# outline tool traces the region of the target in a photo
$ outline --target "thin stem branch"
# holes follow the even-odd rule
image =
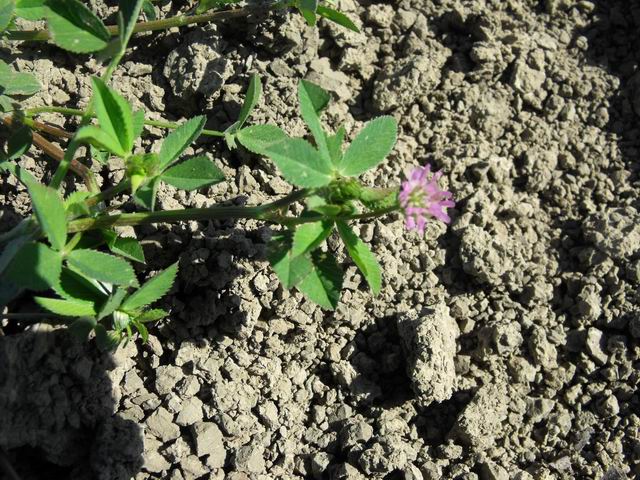
[[[114,197],[118,194],[126,190],[130,187],[130,179],[125,179],[119,183],[102,191],[96,195],[89,198],[85,201],[86,205],[90,207],[110,199]]]
[[[59,113],[64,115],[77,116],[85,116],[85,110],[62,107],[37,107],[25,110],[25,115],[28,117],[43,113]],[[144,124],[148,126],[170,129],[177,129],[181,124],[174,122],[150,120],[145,119]],[[215,130],[203,129],[201,134],[206,136],[223,137],[225,132]]]
[[[219,11],[197,15],[180,15],[164,19],[137,23],[133,29],[133,33],[139,33],[160,30],[164,30],[176,27],[180,27],[200,23],[216,22],[249,15],[253,10],[245,8],[232,9],[234,10]],[[13,41],[48,41],[51,37],[49,30],[45,29],[39,29],[37,30],[11,30],[7,32],[7,39]],[[106,27],[111,36],[117,36],[119,32],[118,26],[113,25]]]
[[[41,149],[45,154],[59,163],[63,161],[65,154],[61,149],[34,131],[32,137],[33,143]],[[76,160],[71,160],[70,169],[76,174],[82,178],[85,184],[90,191],[97,191],[98,187],[93,172],[84,165]],[[11,128],[14,124],[14,119],[10,116],[4,116],[1,121],[7,126]],[[26,126],[32,126],[25,122]],[[39,122],[36,123],[43,125]]]

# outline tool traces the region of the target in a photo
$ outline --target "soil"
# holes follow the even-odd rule
[[[623,0],[402,0],[386,2],[339,0],[337,5],[362,27],[360,35],[324,22],[313,30],[298,16],[280,14],[137,37],[112,83],[151,118],[177,120],[205,112],[210,128],[223,129],[235,120],[251,73],[262,75],[265,98],[251,122],[279,124],[294,136],[306,134],[297,109],[295,87],[304,77],[332,91],[335,100],[323,118],[332,128],[344,123],[352,137],[366,120],[383,113],[397,117],[401,130],[398,145],[386,163],[365,179],[383,187],[399,182],[412,167],[432,163],[458,201],[449,227],[432,222],[424,238],[404,231],[401,218],[393,215],[358,227],[383,264],[385,281],[382,293],[373,299],[353,265],[348,268],[341,306],[334,312],[323,311],[296,292],[283,290],[264,258],[270,229],[258,222],[217,221],[137,228],[149,261],[146,277],[180,259],[180,280],[164,302],[171,318],[152,329],[149,343],[131,342],[112,355],[99,353],[93,344],[76,345],[63,330],[36,325],[21,332],[4,322],[6,336],[0,338],[0,444],[23,479],[339,479],[432,480],[631,479],[640,477],[640,310],[639,118],[640,114],[640,4]],[[164,185],[159,201],[161,209],[210,205],[222,201],[253,205],[286,194],[290,188],[267,161],[237,149],[231,153],[219,140],[201,139],[190,152],[209,154],[228,175],[226,183],[189,195]],[[40,45],[5,46],[0,55],[21,70],[35,72],[45,87],[28,105],[84,106],[90,96],[90,75],[98,71],[97,62]],[[7,229],[29,210],[28,196],[12,179],[2,177],[0,228]],[[40,153],[34,150],[20,162],[38,176],[52,175]],[[163,130],[152,129],[139,148],[157,149]],[[42,118],[72,131],[76,121],[50,114]],[[160,2],[163,15],[187,8],[182,2]],[[113,13],[114,6],[90,1],[104,17]],[[107,186],[123,174],[117,171],[101,178]],[[346,262],[344,252],[329,242],[337,257]]]

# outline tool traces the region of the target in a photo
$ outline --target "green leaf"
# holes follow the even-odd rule
[[[8,65],[4,61],[0,60],[0,93],[7,95],[20,95],[27,96],[35,94],[41,89],[41,85],[34,75],[27,73],[16,72]]]
[[[102,233],[107,243],[107,245],[112,252],[116,254],[137,262],[144,264],[145,260],[143,248],[138,240],[132,237],[119,237],[114,231],[108,230],[103,230]]]
[[[30,242],[23,246],[15,255],[3,274],[3,278],[7,278],[20,287],[35,291],[45,291],[58,283],[61,274],[62,262],[62,257],[60,253],[53,250],[41,243]]]
[[[301,80],[298,87],[298,92],[301,114],[312,133],[321,155],[330,163],[331,158],[327,143],[327,139],[319,118],[318,113],[322,108],[317,108],[323,104],[322,94],[328,95],[324,90],[310,82]]]
[[[68,265],[83,275],[99,281],[116,285],[129,286],[133,286],[137,285],[137,280],[132,267],[126,260],[105,253],[87,249],[81,249],[70,252],[67,257],[67,261]]]
[[[201,14],[211,9],[218,8],[231,4],[238,3],[242,0],[200,0],[199,4],[196,9],[196,14]]]
[[[156,301],[165,295],[171,288],[175,280],[178,270],[178,264],[175,263],[148,281],[139,289],[126,299],[122,305],[122,310],[128,312],[135,311]]]
[[[323,220],[325,221],[305,223],[298,226],[295,231],[293,239],[293,243],[291,251],[291,256],[293,257],[309,253],[321,245],[329,236],[333,229],[333,221],[327,220]]]
[[[197,139],[205,125],[207,119],[203,116],[197,116],[185,122],[167,136],[162,145],[159,153],[159,157],[161,169],[168,167],[177,160],[187,147]]]
[[[6,269],[15,257],[26,244],[33,240],[33,236],[26,230],[26,220],[24,220],[6,234],[12,234],[11,239],[0,244],[4,243],[4,247],[0,253],[0,278],[2,278]]]
[[[108,131],[93,125],[88,125],[80,128],[75,135],[74,140],[78,142],[87,143],[96,148],[101,150],[105,150],[121,158],[125,157],[127,153],[122,147],[117,138],[112,136]],[[102,162],[99,156],[98,160]]]
[[[53,248],[57,250],[62,250],[65,246],[67,234],[67,229],[66,214],[64,204],[57,191],[49,187],[37,183],[33,183],[28,186],[34,212],[40,226],[46,235]]]
[[[25,187],[29,188],[30,185],[38,185],[39,183],[28,171],[13,162],[7,161],[2,161],[0,164],[0,170],[8,172],[15,176]]]
[[[70,300],[79,300],[99,304],[105,301],[107,297],[106,293],[90,280],[78,273],[63,266],[58,283],[53,286],[54,291],[62,298]]]
[[[144,128],[145,117],[145,113],[142,109],[137,111],[133,112],[132,120],[133,132],[133,136],[134,140],[138,138],[142,135]]]
[[[4,95],[0,94],[0,112],[4,113],[8,113],[14,111],[15,108],[14,105],[12,98],[6,95]],[[3,90],[1,85],[0,88],[0,92],[4,91]]]
[[[351,143],[338,166],[340,173],[346,176],[356,176],[378,165],[391,151],[396,143],[397,135],[397,122],[393,117],[387,116],[382,116],[368,122]]]
[[[99,323],[95,327],[96,337],[96,341],[99,348],[105,351],[111,351],[116,349],[120,343],[121,339],[120,335],[116,332],[111,331],[107,331],[105,327]]]
[[[98,51],[106,47],[110,39],[110,34],[100,19],[86,6],[78,0],[49,0],[45,3],[48,7],[47,19],[53,42],[60,47],[75,53],[88,53]]]
[[[166,170],[161,176],[161,180],[180,189],[190,191],[221,182],[225,178],[223,172],[210,160],[204,156],[198,156],[185,161]]]
[[[319,115],[328,105],[331,99],[331,94],[321,87],[313,83],[306,80],[301,80],[299,84],[299,95],[301,90],[304,90],[306,97],[311,103],[316,114]]]
[[[101,129],[108,133],[112,137],[118,139],[121,149],[125,154],[129,154],[133,148],[134,136],[134,129],[132,109],[129,103],[119,94],[114,90],[108,87],[101,79],[93,78],[93,91],[94,105],[96,113]]]
[[[262,91],[262,86],[260,78],[257,74],[253,74],[250,81],[243,105],[242,105],[238,120],[235,124],[235,130],[242,128],[244,124],[260,99]]]
[[[243,129],[238,132],[238,139],[244,147],[253,152],[267,156],[275,163],[289,182],[300,187],[320,187],[328,184],[333,178],[333,168],[329,159],[324,157],[305,140],[297,138],[289,138],[279,128],[268,125],[259,125]]]
[[[154,5],[153,4],[150,0],[144,0],[144,2],[142,8],[143,12],[146,17],[147,21],[152,21],[156,20],[157,17]]]
[[[344,221],[337,221],[337,227],[340,235],[345,245],[350,256],[363,275],[370,287],[374,295],[378,295],[381,289],[382,281],[381,269],[379,264],[374,255],[367,246],[353,231]]]
[[[341,126],[335,134],[327,137],[327,144],[330,156],[332,161],[335,166],[339,165],[342,159],[342,146],[346,133],[344,126]]]
[[[134,322],[147,323],[159,320],[168,316],[168,312],[161,309],[152,309],[139,314],[134,320]]]
[[[28,151],[32,143],[32,131],[28,126],[22,125],[12,132],[7,141],[7,154],[9,159],[14,159],[20,157]]]
[[[47,14],[48,8],[45,4],[46,4],[45,0],[16,0],[16,10],[15,12],[16,16],[27,20],[34,21],[44,18]]]
[[[63,202],[66,210],[67,217],[76,217],[90,214],[90,210],[85,202],[92,194],[86,191],[77,191],[70,194]]]
[[[9,25],[12,19],[14,13],[15,7],[15,0],[0,0],[0,32],[5,30]]]
[[[58,299],[41,297],[34,297],[35,302],[43,308],[57,315],[71,317],[82,317],[87,316],[92,317],[96,315],[94,303],[77,300]]]
[[[132,34],[143,5],[144,0],[119,0],[119,11],[122,15],[124,27],[119,33],[121,48],[125,48]]]
[[[132,322],[134,326],[138,331],[140,334],[143,341],[143,343],[147,343],[149,335],[146,327],[143,323],[135,321]]]
[[[299,0],[298,5],[298,9],[306,21],[309,26],[313,27],[318,20],[316,17],[316,12],[318,9],[318,0]]]
[[[291,232],[286,232],[281,234],[273,236],[267,246],[267,257],[274,271],[285,288],[289,289],[298,284],[309,273],[313,266],[309,257],[305,255],[299,256],[292,256],[293,236]]]
[[[107,165],[110,157],[110,152],[106,150],[100,148],[91,144],[90,149],[91,158],[100,164]],[[115,143],[115,138],[114,141]]]
[[[97,323],[95,318],[89,317],[82,317],[77,319],[70,325],[68,330],[77,340],[82,341],[86,341],[88,337],[91,332],[95,327]]]
[[[104,302],[100,307],[97,312],[96,316],[98,320],[100,320],[113,313],[119,308],[123,300],[127,293],[127,290],[123,288],[117,288]]]
[[[340,25],[357,33],[361,32],[359,29],[346,15],[339,11],[319,4],[316,13],[321,16]]]
[[[153,211],[155,207],[156,198],[159,181],[159,176],[150,180],[145,184],[138,188],[133,196],[135,202],[139,205],[151,211]]]
[[[328,253],[315,250],[311,254],[313,268],[296,287],[308,298],[324,308],[332,310],[336,308],[339,300],[343,279],[343,273],[336,262],[334,257]]]

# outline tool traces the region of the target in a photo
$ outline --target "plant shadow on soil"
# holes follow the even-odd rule
[[[129,479],[139,471],[143,462],[143,437],[140,425],[115,413],[117,404],[109,374],[116,366],[116,359],[111,354],[98,352],[94,345],[77,341],[65,330],[42,327],[0,337],[0,448],[6,451],[6,457],[22,480],[39,479]],[[0,479],[9,478],[4,471],[0,471]]]
[[[620,139],[618,145],[625,164],[629,170],[637,176],[640,169],[640,151],[640,124],[637,119],[640,114],[640,75],[637,70],[640,63],[640,32],[633,25],[631,19],[634,15],[640,15],[640,7],[634,2],[623,0],[594,0],[595,8],[593,15],[596,20],[577,33],[588,38],[587,58],[592,62],[618,78],[620,82],[617,94],[608,100],[609,105],[608,109],[609,119],[606,128]]]

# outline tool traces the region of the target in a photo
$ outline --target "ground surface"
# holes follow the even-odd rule
[[[623,479],[640,477],[639,361],[640,207],[638,174],[640,95],[640,5],[631,1],[513,0],[356,2],[340,0],[338,5],[363,27],[360,35],[323,23],[317,32],[292,15],[139,37],[112,82],[138,107],[144,107],[152,118],[179,119],[206,112],[210,128],[224,128],[234,120],[251,72],[258,72],[265,82],[265,99],[252,121],[277,123],[294,135],[304,135],[295,100],[296,82],[303,76],[334,92],[335,101],[324,117],[332,127],[345,122],[352,136],[367,119],[384,112],[399,119],[402,134],[393,155],[367,180],[382,186],[397,183],[411,167],[429,162],[442,171],[458,202],[450,228],[433,223],[424,239],[403,231],[401,218],[392,217],[361,226],[360,232],[380,257],[386,273],[383,294],[373,300],[352,266],[340,309],[330,314],[278,286],[263,257],[269,229],[255,222],[211,222],[138,229],[151,263],[147,276],[180,258],[181,278],[164,305],[172,309],[171,318],[153,330],[149,344],[131,343],[112,356],[98,354],[93,345],[76,346],[62,333],[42,328],[0,339],[0,441],[24,478],[117,479],[426,479]],[[254,204],[289,192],[268,162],[239,151],[230,153],[220,141],[201,140],[193,152],[206,152],[228,173],[229,182],[189,196],[166,187],[161,193],[160,207],[203,206],[223,200]],[[46,88],[30,105],[83,106],[96,64],[38,46],[2,51],[21,70],[36,72]],[[5,179],[0,188],[3,229],[29,210],[26,193]],[[35,152],[22,162],[38,174],[50,175]],[[153,129],[142,146],[152,148],[163,132]],[[72,130],[75,123],[53,115],[44,118]],[[185,7],[163,2],[164,14]],[[114,10],[95,4],[105,17]]]

